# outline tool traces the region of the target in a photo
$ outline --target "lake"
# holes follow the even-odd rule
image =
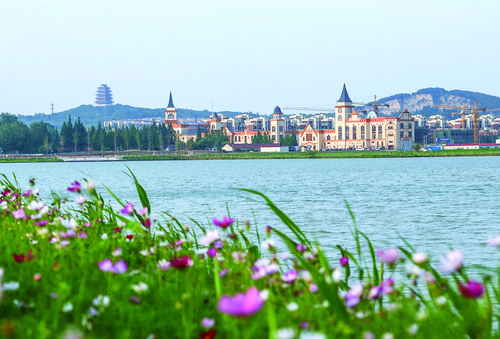
[[[127,162],[0,164],[0,172],[12,177],[14,171],[22,188],[27,188],[29,178],[34,177],[43,197],[49,198],[51,189],[63,196],[74,197],[66,189],[72,181],[91,178],[103,183],[119,197],[139,206],[139,200],[131,180],[125,173],[128,165],[146,190],[150,199],[154,216],[161,218],[163,211],[167,211],[188,225],[193,225],[188,217],[207,224],[211,218],[227,214],[226,204],[232,216],[241,221],[248,220],[253,224],[255,219],[262,235],[266,225],[285,228],[258,196],[236,190],[239,188],[250,188],[264,193],[299,225],[310,239],[318,241],[330,254],[337,243],[354,251],[354,243],[349,230],[352,223],[345,202],[349,202],[359,228],[369,235],[376,249],[403,244],[398,234],[404,236],[417,250],[430,252],[436,259],[451,247],[464,250],[466,264],[497,265],[499,256],[496,250],[485,245],[487,239],[500,233],[500,157],[457,157],[450,158],[327,159],[171,161]]]

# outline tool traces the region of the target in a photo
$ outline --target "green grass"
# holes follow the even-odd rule
[[[314,333],[317,338],[360,338],[371,332],[377,339],[389,334],[396,338],[483,338],[500,336],[493,325],[499,314],[500,293],[499,288],[500,274],[495,270],[484,276],[479,285],[485,287],[485,293],[474,298],[465,298],[457,287],[468,280],[466,266],[451,274],[444,274],[427,262],[412,264],[412,255],[415,251],[403,239],[397,260],[391,263],[381,261],[374,249],[378,247],[359,229],[352,214],[352,234],[356,241],[354,249],[339,244],[335,262],[328,261],[322,249],[264,194],[251,190],[244,190],[247,194],[259,197],[282,221],[283,225],[272,229],[263,227],[265,220],[253,225],[236,220],[225,228],[193,221],[185,225],[166,213],[164,220],[153,220],[151,227],[146,227],[150,212],[148,196],[133,173],[129,171],[130,179],[137,190],[140,204],[127,214],[113,208],[101,195],[102,188],[95,189],[93,181],[86,181],[82,188],[72,183],[73,191],[62,197],[54,195],[52,201],[41,202],[32,187],[21,188],[19,184],[3,175],[0,214],[0,267],[3,271],[0,283],[0,338],[55,338],[73,333],[88,338],[187,338],[212,337],[202,325],[203,318],[214,319],[215,338],[284,338],[284,331],[293,332],[293,338],[308,338]],[[217,308],[223,298],[247,291],[252,286],[259,290],[264,301],[262,307],[253,309],[243,318],[224,313]],[[115,264],[120,260],[128,265],[125,273],[115,273],[101,270],[99,263],[109,258]],[[393,274],[407,264],[420,268],[422,276]],[[221,246],[204,243],[207,231],[218,231]],[[357,304],[347,304],[358,283],[362,286]],[[173,267],[183,256],[193,263],[182,268]],[[264,244],[257,242],[253,234],[267,234]],[[297,280],[287,283],[284,275],[296,272]],[[338,259],[348,256],[349,264],[340,266]],[[129,204],[110,192],[121,206]],[[79,204],[72,201],[83,195],[87,198]],[[285,251],[271,245],[280,241]],[[215,257],[208,256],[208,249],[217,252]],[[41,220],[47,220],[46,226],[35,225]],[[383,285],[385,291],[380,295],[375,294]]]

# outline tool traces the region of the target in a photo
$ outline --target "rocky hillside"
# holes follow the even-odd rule
[[[380,112],[385,115],[394,115],[399,114],[402,110],[407,109],[413,114],[422,114],[426,116],[437,114],[442,114],[451,118],[451,112],[456,110],[444,110],[434,107],[434,105],[473,106],[476,99],[479,107],[491,108],[500,108],[500,97],[475,92],[456,90],[448,91],[442,88],[426,88],[410,94],[406,93],[398,94],[388,97],[380,99],[379,103],[389,104],[389,108],[381,108]]]

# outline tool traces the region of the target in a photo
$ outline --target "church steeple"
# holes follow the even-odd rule
[[[340,97],[338,101],[339,102],[347,102],[352,103],[352,102],[348,95],[346,88],[345,83],[344,83],[342,92]]]
[[[169,102],[167,108],[174,108],[174,106],[172,98],[172,94],[170,91]]]

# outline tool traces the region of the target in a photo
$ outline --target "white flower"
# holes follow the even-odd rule
[[[136,284],[132,285],[132,288],[135,292],[140,293],[148,290],[148,285],[142,282],[138,283],[140,284]]]
[[[269,249],[273,248],[275,245],[275,241],[272,239],[267,239],[263,242],[261,243],[262,247]]]
[[[442,305],[446,304],[447,301],[446,297],[442,296],[440,296],[435,299],[437,305],[443,306]]]
[[[148,256],[150,254],[148,250],[141,250],[139,253],[144,256]]]
[[[412,259],[415,264],[422,264],[427,262],[428,260],[428,255],[425,253],[420,252],[416,253],[413,253],[412,255]]]
[[[92,302],[92,304],[96,307],[107,307],[109,304],[110,300],[109,296],[98,295]]]
[[[114,250],[111,254],[112,256],[116,257],[121,255],[122,253],[121,247],[120,249],[118,246],[118,248]]]
[[[444,258],[443,256],[440,260],[441,264],[440,269],[445,273],[452,273],[460,269],[463,263],[464,257],[463,253],[459,250],[455,250],[448,252]]]
[[[200,239],[199,244],[204,246],[208,246],[220,238],[219,232],[217,230],[213,231],[210,231],[210,230],[206,232],[205,236]]]
[[[414,323],[415,324],[413,324],[409,327],[408,332],[409,334],[414,335],[417,333],[418,329],[418,325]]]
[[[75,229],[78,225],[75,220],[71,218],[69,219],[67,219],[61,218],[61,223],[64,227],[72,229]]]
[[[424,272],[421,268],[415,265],[411,264],[407,264],[406,267],[407,271],[412,275],[416,277],[420,277]]]
[[[342,276],[342,271],[341,267],[335,267],[332,273],[332,278],[335,283],[337,283],[341,280]]]
[[[382,339],[394,339],[394,335],[392,333],[388,332],[386,334],[385,332],[382,336]]]
[[[84,184],[85,189],[89,191],[90,192],[94,191],[96,186],[97,186],[97,182],[91,179],[89,180],[87,180]]]
[[[86,201],[86,197],[82,195],[81,195],[77,197],[76,197],[74,201],[75,203],[80,205],[85,203]]]
[[[299,305],[295,302],[290,302],[290,303],[286,305],[287,310],[291,312],[297,311],[299,307]]]
[[[320,332],[304,331],[303,330],[300,334],[299,339],[325,339],[327,338],[326,335]]]
[[[269,295],[269,290],[265,289],[261,291],[260,291],[259,295],[262,300],[266,301],[268,299]]]
[[[31,202],[27,207],[28,210],[33,210],[31,211],[38,210],[42,209],[42,208],[46,205],[42,202],[32,201]]]
[[[282,329],[278,329],[276,333],[276,338],[279,339],[291,339],[295,338],[295,330],[292,328],[280,328]]]
[[[20,285],[20,283],[18,282],[13,281],[9,282],[5,282],[3,285],[4,292],[5,291],[15,291],[19,289]]]
[[[103,233],[101,236],[102,241],[103,240],[107,240],[108,238],[108,237],[107,233]]]
[[[63,312],[67,313],[72,311],[73,310],[73,306],[71,302],[67,302],[67,303],[63,305],[62,310]]]

